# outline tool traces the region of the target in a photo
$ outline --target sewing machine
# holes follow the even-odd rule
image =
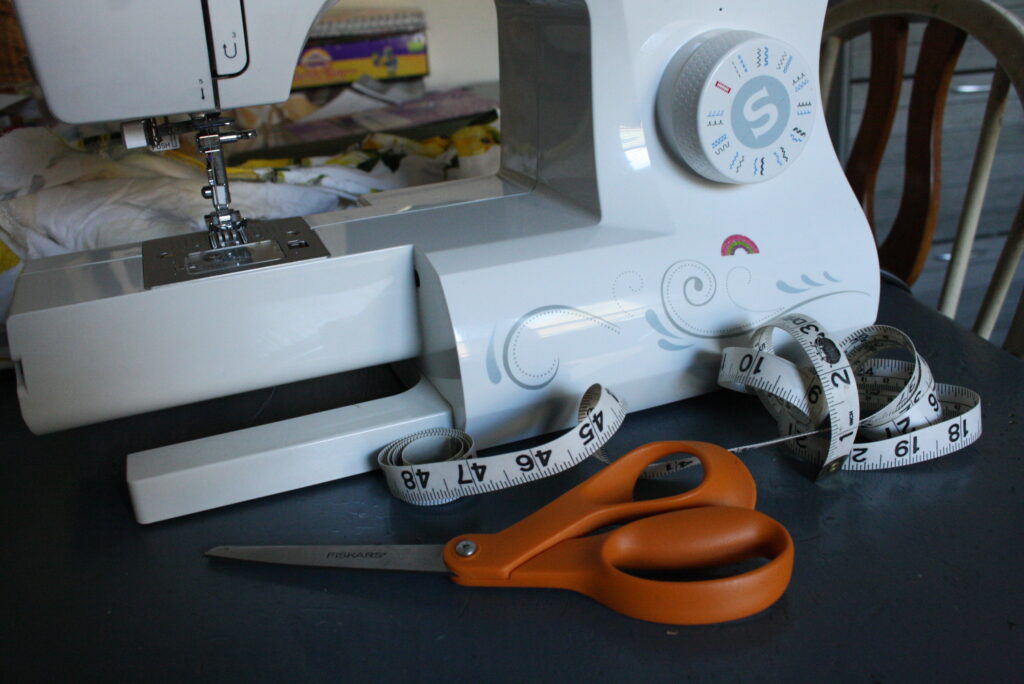
[[[150,522],[369,471],[379,446],[418,429],[453,425],[466,429],[482,448],[574,425],[579,395],[593,382],[602,382],[637,411],[714,389],[720,351],[783,312],[805,311],[836,332],[874,322],[879,284],[874,240],[829,142],[817,89],[817,55],[826,1],[497,0],[502,98],[502,169],[493,177],[414,188],[378,196],[371,207],[275,222],[245,222],[227,207],[214,153],[207,192],[215,202],[210,237],[200,234],[40,260],[25,265],[7,323],[23,416],[32,431],[42,433],[377,364],[418,358],[419,377],[400,395],[128,456],[128,480],[138,520]],[[38,77],[53,111],[68,122],[155,118],[126,128],[126,137],[154,144],[183,120],[201,135],[230,135],[212,111],[285,99],[299,49],[324,0],[147,2],[15,0]]]

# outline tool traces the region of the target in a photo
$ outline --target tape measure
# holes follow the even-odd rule
[[[904,333],[883,324],[858,329],[836,342],[813,317],[792,313],[754,331],[749,346],[725,348],[717,381],[724,387],[757,395],[778,424],[781,438],[730,449],[737,453],[784,442],[801,458],[817,467],[818,476],[842,470],[862,470],[892,468],[940,457],[968,446],[981,436],[981,397],[965,388],[936,383],[927,364]],[[394,496],[416,505],[439,505],[466,496],[510,488],[559,473],[593,456],[607,462],[601,449],[622,424],[627,412],[626,404],[607,388],[592,385],[581,399],[577,426],[543,446],[479,458],[471,437],[460,429],[427,429],[388,444],[378,453],[378,463]],[[772,337],[776,328],[792,336],[811,365],[801,365],[775,354]],[[650,464],[642,477],[659,478],[700,463],[694,456]],[[902,351],[910,361],[878,357],[881,352]]]
[[[385,475],[390,491],[398,498],[415,505],[436,505],[446,503],[464,496],[496,491],[544,478],[566,470],[593,455],[600,455],[602,447],[620,427],[627,413],[626,404],[608,389],[594,384],[583,394],[578,414],[579,421],[575,427],[550,442],[534,448],[478,458],[471,436],[460,430],[441,428],[418,432],[388,444],[378,453],[378,464]]]
[[[925,461],[960,450],[980,438],[982,429],[980,396],[968,389],[936,383],[929,368],[908,337],[896,328],[880,325],[859,328],[836,342],[818,322],[804,314],[788,314],[753,332],[750,347],[729,347],[723,353],[718,381],[724,387],[757,395],[778,424],[782,438],[733,450],[740,451],[782,441],[801,458],[817,467],[819,476],[841,470],[867,470],[891,468]],[[774,353],[772,339],[775,329],[783,330],[796,341],[812,366],[798,365]],[[880,351],[901,351],[910,357],[909,361],[878,357]]]

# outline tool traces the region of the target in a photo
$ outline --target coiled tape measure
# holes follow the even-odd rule
[[[815,466],[819,476],[839,471],[884,469],[917,463],[949,454],[970,445],[982,435],[980,396],[968,389],[936,383],[928,366],[905,333],[883,324],[859,328],[836,342],[815,319],[798,313],[779,318],[754,332],[748,347],[728,347],[723,352],[718,380],[723,387],[757,395],[778,424],[781,438],[730,449],[737,453],[783,442],[800,458]],[[438,505],[466,496],[508,488],[562,472],[593,455],[604,461],[602,448],[626,418],[627,406],[611,390],[595,384],[582,397],[577,426],[540,447],[478,458],[471,436],[457,429],[424,430],[386,445],[378,455],[378,463],[394,496],[416,505]],[[778,328],[794,339],[811,365],[800,365],[774,353],[772,337]],[[659,477],[699,463],[694,457],[649,465],[645,477]],[[910,357],[909,361],[878,357],[879,353],[897,350]]]
[[[936,383],[928,366],[903,331],[879,324],[858,329],[838,341],[832,340],[822,326],[809,316],[791,313],[755,331],[749,347],[733,347],[723,350],[718,384],[757,395],[778,424],[783,439],[798,456],[819,468],[819,475],[840,470],[870,470],[897,467],[936,458],[968,446],[980,437],[982,428],[980,396],[966,388]],[[812,368],[802,367],[774,354],[771,334],[777,327],[793,337],[812,364]],[[910,362],[877,357],[879,351],[904,350],[911,358]],[[827,440],[820,427],[827,421]]]

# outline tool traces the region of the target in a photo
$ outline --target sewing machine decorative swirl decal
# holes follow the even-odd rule
[[[640,297],[653,300],[653,293],[645,292],[645,280],[639,272],[630,269],[616,275],[609,287],[618,312],[613,319],[580,308],[561,305],[546,305],[527,312],[516,320],[506,332],[499,352],[497,346],[498,325],[494,330],[487,352],[490,382],[498,385],[505,377],[523,389],[541,390],[554,381],[564,360],[578,356],[582,348],[589,355],[600,354],[603,348],[610,350],[622,345],[621,336],[633,335],[635,345],[653,341],[663,351],[682,352],[707,343],[749,334],[768,321],[817,301],[847,295],[871,298],[867,290],[842,288],[843,281],[824,269],[812,276],[804,273],[785,279],[773,276],[755,277],[755,271],[742,264],[723,263],[717,270],[695,259],[683,259],[673,263],[663,271],[656,304],[640,312],[628,301]],[[723,324],[722,308],[738,313]],[[641,318],[650,329],[631,324]],[[503,375],[494,357],[500,353]],[[650,338],[651,329],[658,338]],[[748,238],[744,244],[754,245]]]

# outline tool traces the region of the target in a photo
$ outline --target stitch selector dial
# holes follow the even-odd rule
[[[681,48],[670,61],[662,77],[657,96],[656,111],[659,132],[663,142],[675,158],[710,180],[729,183],[755,183],[767,180],[785,171],[802,152],[811,133],[819,104],[811,69],[793,47],[781,41],[749,31],[713,31],[701,35]]]

